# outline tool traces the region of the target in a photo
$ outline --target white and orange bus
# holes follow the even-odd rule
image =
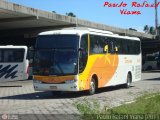
[[[37,39],[35,50],[34,63],[34,69],[33,67],[34,75],[34,89],[40,91],[52,91],[56,93],[60,91],[79,91],[88,90],[90,94],[94,94],[97,88],[109,86],[113,86],[123,84],[128,88],[132,82],[136,81],[141,80],[141,47],[140,39],[135,37],[120,36],[108,31],[99,30],[87,28],[76,27],[74,28],[67,28],[59,30],[51,31],[44,32],[40,33]]]

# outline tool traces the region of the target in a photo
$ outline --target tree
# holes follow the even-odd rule
[[[145,25],[144,28],[145,33],[148,33],[149,31],[149,26],[147,25]]]
[[[137,31],[137,30],[133,28],[129,28],[129,30],[136,31]]]
[[[54,11],[52,11],[52,13],[57,13]]]
[[[70,12],[65,14],[68,16],[75,17],[77,16],[73,13],[71,12]]]
[[[156,32],[154,27],[153,26],[149,28],[149,33],[153,35],[155,35],[155,31]]]
[[[156,29],[152,26],[148,27],[150,26],[146,25],[145,24],[144,29],[145,33],[149,33],[153,35],[157,34],[156,33]]]

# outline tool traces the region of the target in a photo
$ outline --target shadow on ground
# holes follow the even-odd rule
[[[22,85],[5,85],[1,86],[0,84],[0,88],[4,88],[9,87],[7,88],[14,87],[22,87]]]
[[[160,73],[160,70],[149,70],[147,71],[142,71],[142,73]]]
[[[91,96],[87,94],[87,91],[79,92],[62,92],[62,93],[58,95],[54,95],[54,92],[53,95],[51,91],[50,93],[49,91],[47,92],[38,92],[23,94],[17,95],[13,95],[4,97],[0,97],[0,99],[12,99],[17,100],[15,99],[20,100],[36,100],[40,99],[38,100],[47,99],[66,99],[71,98],[69,99],[76,98],[86,96]],[[124,89],[122,86],[115,86],[113,87],[109,87],[98,89],[96,93],[94,94],[100,94],[102,93],[109,92],[117,90]],[[135,86],[130,86],[133,87]]]
[[[159,80],[160,82],[160,77],[156,78],[154,78],[146,79],[144,80],[156,81],[158,81]]]

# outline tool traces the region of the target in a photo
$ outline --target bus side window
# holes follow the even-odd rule
[[[13,52],[11,50],[8,50],[4,51],[4,62],[13,62]]]
[[[88,55],[88,35],[83,35],[81,39],[80,46],[81,50],[79,52],[79,71],[82,72],[83,72],[83,71],[85,68],[87,63]]]
[[[2,49],[0,52],[0,62],[3,62],[3,60],[2,57],[3,59],[2,54]]]
[[[24,56],[24,50],[15,50],[14,53],[14,61],[19,62],[23,62]]]
[[[90,53],[93,54],[103,54],[104,50],[103,51],[104,47],[104,44],[103,37],[95,35],[91,35],[90,38]]]
[[[105,44],[108,45],[108,53],[114,54],[115,52],[115,45],[114,41],[110,38],[109,38],[105,40]]]
[[[128,54],[128,50],[127,41],[128,40],[122,39],[122,52],[123,50],[122,54]]]
[[[112,54],[114,54],[114,42],[111,40],[109,44],[109,52]]]
[[[115,38],[115,47],[117,47],[118,51],[115,52],[118,54],[123,54],[122,45],[122,40],[118,38]]]

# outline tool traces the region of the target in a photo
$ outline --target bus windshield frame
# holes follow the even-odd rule
[[[63,35],[59,34],[61,35],[47,35],[39,36],[37,39],[36,43],[34,59],[33,66],[33,71],[34,75],[52,76],[75,75],[78,73],[78,54],[79,42],[80,36],[76,35]]]

